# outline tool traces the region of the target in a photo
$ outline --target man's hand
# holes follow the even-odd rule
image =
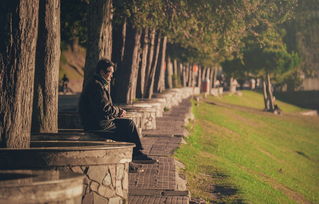
[[[119,117],[121,117],[119,118],[125,117],[126,113],[127,112],[123,109],[120,109]]]

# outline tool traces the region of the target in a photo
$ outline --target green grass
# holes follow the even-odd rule
[[[192,196],[219,203],[299,203],[304,202],[319,203],[319,117],[298,116],[297,112],[303,109],[278,101],[277,102],[284,111],[284,115],[276,115],[262,111],[263,105],[262,95],[254,92],[244,91],[242,96],[233,95],[220,98],[210,97],[204,101],[199,102],[198,106],[193,105],[193,111],[195,115],[195,121],[189,125],[190,135],[187,140],[187,144],[183,145],[175,154],[178,159],[184,163],[186,167],[185,172]]]
[[[224,97],[217,98],[214,100],[225,102],[230,104],[237,105],[259,109],[263,109],[264,107],[263,98],[261,94],[257,92],[249,91],[242,91],[240,92],[244,95],[243,96],[233,95],[235,94],[227,95],[222,96]],[[277,100],[274,102],[285,112],[298,112],[306,110],[304,109],[296,106]]]

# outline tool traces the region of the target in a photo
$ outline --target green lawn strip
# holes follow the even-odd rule
[[[194,110],[196,121],[186,145],[177,151],[176,157],[186,164],[186,175],[194,180],[190,183],[190,189],[198,197],[203,197],[209,200],[216,199],[221,202],[238,200],[242,199],[250,203],[294,203],[294,200],[303,199],[315,203],[319,201],[319,187],[315,184],[319,182],[318,168],[319,148],[318,136],[319,131],[318,120],[304,120],[304,117],[280,116],[258,111],[247,111],[240,109],[225,107],[201,102]],[[219,185],[220,180],[238,188],[238,194],[219,198],[214,197],[211,193],[197,187],[191,185],[201,183],[202,187],[211,184]],[[227,172],[228,177],[220,179],[213,177],[217,172]],[[206,175],[207,183],[197,181],[198,175]],[[212,169],[210,173],[207,169]]]
[[[243,95],[231,94],[226,94],[222,97],[215,98],[220,101],[223,102],[231,104],[244,106],[247,107],[254,108],[262,110],[264,107],[262,94],[258,92],[244,90],[239,92]],[[289,113],[306,111],[308,109],[304,109],[284,102],[277,100],[275,102],[283,111]],[[213,96],[209,97],[212,98],[212,97]]]

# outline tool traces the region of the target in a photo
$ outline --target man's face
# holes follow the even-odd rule
[[[114,67],[112,66],[108,68],[107,67],[107,72],[101,71],[101,74],[104,79],[109,82],[111,81],[114,71]]]

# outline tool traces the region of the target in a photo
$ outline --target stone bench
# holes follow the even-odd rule
[[[132,150],[135,144],[119,142],[80,141],[31,141],[31,148],[23,149],[16,149],[0,148],[0,169],[17,169],[48,170],[52,169],[70,173],[70,172],[83,174],[85,177],[83,187],[82,203],[128,203],[128,170],[132,157]]]
[[[152,109],[156,110],[156,117],[162,117],[163,115],[164,109],[161,103],[155,101],[147,100],[148,101],[145,100],[141,101],[137,101],[132,104],[132,106],[146,108],[154,108]]]
[[[58,113],[58,125],[59,129],[83,129],[82,123],[81,122],[79,113],[75,111],[62,111]],[[136,125],[136,126],[138,129],[139,133],[141,133],[143,125],[141,121],[142,121],[142,114],[137,112],[136,113],[130,112],[128,112],[126,116],[123,118],[127,118],[133,120]]]
[[[156,129],[156,114],[157,110],[152,107],[151,105],[147,105],[139,106],[129,105],[119,104],[118,106],[124,109],[129,113],[129,112],[140,113],[142,117],[141,118],[141,127],[143,130]]]
[[[54,170],[47,171],[39,170],[0,170],[0,203],[21,203],[44,204],[48,203],[71,204],[76,204],[81,203],[81,199],[83,190],[83,182],[84,176],[80,174],[72,173],[68,173],[60,171]]]

